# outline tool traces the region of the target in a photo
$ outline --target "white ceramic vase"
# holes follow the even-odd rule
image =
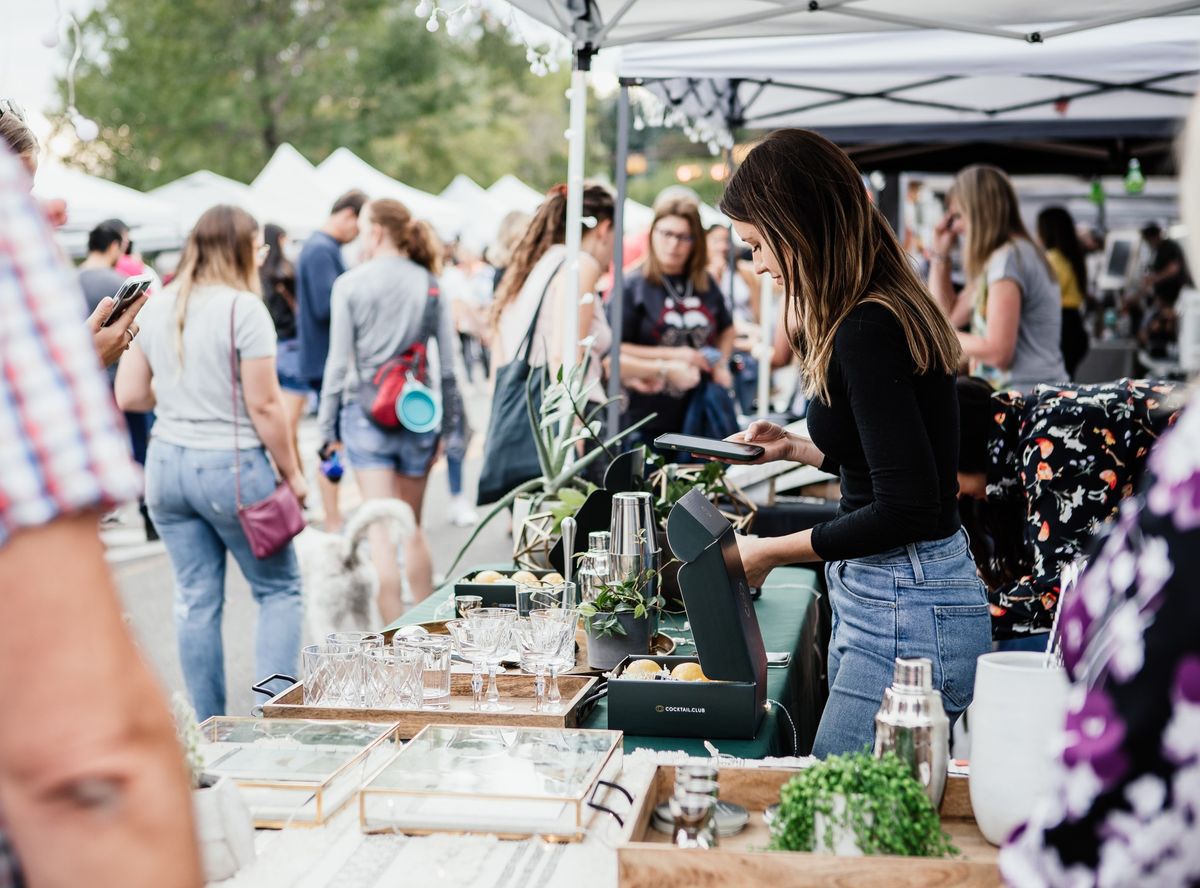
[[[995,846],[1003,843],[1016,827],[1028,820],[1039,795],[1047,785],[1058,736],[1064,726],[1068,681],[1062,667],[1046,668],[1043,652],[994,652],[978,657],[973,700],[968,715],[971,744],[969,790],[976,821],[984,837]]]
[[[831,798],[831,811],[828,819],[832,821],[832,830],[825,814],[820,811],[814,812],[813,852],[817,854],[834,855],[845,857],[864,857],[847,805],[847,798],[844,794],[836,793]],[[873,824],[873,815],[868,811],[863,818],[865,828],[870,829]],[[855,794],[850,797],[855,805],[862,805],[864,801],[863,795]],[[827,832],[832,842],[826,842]]]
[[[255,829],[251,814],[235,783],[223,777],[211,786],[193,790],[192,795],[197,834],[206,882],[213,882],[231,878],[239,869],[255,860]]]

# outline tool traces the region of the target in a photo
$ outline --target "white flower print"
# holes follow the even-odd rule
[[[1192,703],[1181,699],[1176,701],[1172,717],[1163,735],[1163,749],[1167,757],[1177,762],[1186,762],[1195,757],[1200,757],[1200,704]]]
[[[1136,601],[1128,601],[1120,606],[1113,615],[1108,626],[1111,634],[1113,652],[1110,664],[1114,676],[1119,682],[1126,683],[1140,671],[1144,662],[1143,616],[1140,612]]]
[[[1146,774],[1126,786],[1125,794],[1134,812],[1139,818],[1146,820],[1160,810],[1166,798],[1166,787],[1161,779],[1153,775]]]
[[[1137,598],[1143,605],[1156,599],[1167,581],[1172,576],[1174,569],[1170,561],[1167,542],[1162,537],[1146,537],[1137,561],[1138,585]]]

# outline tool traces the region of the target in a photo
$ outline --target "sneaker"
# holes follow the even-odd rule
[[[451,522],[454,526],[463,527],[468,527],[476,525],[479,520],[478,514],[470,506],[462,496],[452,498],[450,510]]]

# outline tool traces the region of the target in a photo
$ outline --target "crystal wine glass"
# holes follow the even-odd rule
[[[511,650],[512,640],[512,625],[517,615],[513,610],[505,608],[477,608],[470,612],[467,618],[473,629],[481,634],[481,642],[487,649],[486,664],[488,668],[489,681],[484,711],[494,712],[509,711],[513,709],[512,705],[500,703],[500,697],[496,682],[497,671],[504,658]]]
[[[532,667],[535,675],[535,693],[534,712],[542,712],[546,704],[546,671],[549,664],[559,654],[561,631],[559,624],[549,620],[535,620],[530,617],[519,617],[513,624],[513,632],[522,653],[522,659]]]
[[[483,678],[483,670],[490,652],[486,642],[491,640],[487,632],[473,625],[466,619],[446,621],[446,627],[452,638],[459,654],[473,666],[471,686],[473,698],[472,711],[481,711],[484,685]]]
[[[530,619],[534,621],[551,624],[554,628],[554,634],[557,644],[548,664],[550,675],[549,695],[545,711],[553,713],[561,712],[563,708],[561,695],[558,683],[559,670],[572,668],[575,661],[575,641],[580,612],[576,609],[549,608],[531,612]]]

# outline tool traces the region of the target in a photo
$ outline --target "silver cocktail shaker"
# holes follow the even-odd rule
[[[939,809],[946,782],[949,757],[949,723],[940,694],[932,688],[933,663],[927,658],[908,659],[896,658],[893,685],[885,690],[881,707],[875,718],[874,754],[877,758],[890,751],[909,764],[914,775],[924,788],[935,809]]]
[[[659,589],[658,572],[661,568],[661,551],[659,547],[651,494],[644,492],[620,492],[613,495],[610,528],[610,566],[614,581],[621,582],[633,579],[641,575],[648,569],[654,569],[656,575],[644,586],[647,599],[657,594]]]

